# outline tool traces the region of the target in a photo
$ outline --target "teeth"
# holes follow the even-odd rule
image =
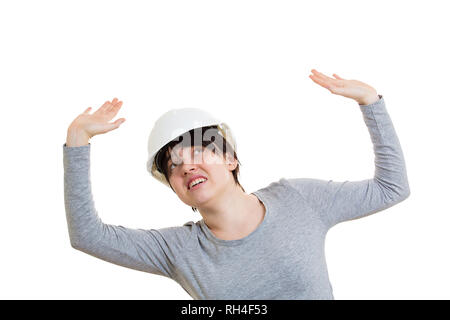
[[[191,188],[198,183],[205,181],[207,180],[203,178],[199,178],[193,181],[189,184],[189,188]]]

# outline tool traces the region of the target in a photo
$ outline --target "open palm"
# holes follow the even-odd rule
[[[332,93],[356,100],[359,104],[364,104],[368,101],[374,100],[372,99],[378,96],[377,92],[374,88],[367,84],[357,80],[349,80],[341,78],[337,74],[333,74],[334,78],[329,77],[321,73],[314,69],[310,71],[314,74],[309,76],[314,82],[327,89]]]
[[[111,123],[110,122],[118,113],[123,103],[116,98],[111,101],[107,101],[97,110],[94,113],[90,114],[91,107],[88,108],[73,121],[72,125],[84,131],[90,137],[100,134],[106,133],[119,127],[125,120],[123,117]]]

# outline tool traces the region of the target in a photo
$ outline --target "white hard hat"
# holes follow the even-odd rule
[[[207,126],[217,125],[220,133],[231,146],[236,150],[236,142],[230,128],[225,122],[221,122],[206,111],[196,108],[182,108],[180,109],[173,109],[165,113],[155,122],[148,139],[148,152],[147,169],[153,177],[167,186],[170,187],[169,183],[161,172],[158,171],[155,161],[155,157],[160,149],[168,143],[176,138],[193,129],[199,128]]]

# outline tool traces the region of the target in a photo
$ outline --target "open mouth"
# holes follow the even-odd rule
[[[206,182],[207,182],[207,180],[203,180],[205,181],[202,181],[196,184],[191,187],[187,188],[190,190],[195,190],[199,188]]]

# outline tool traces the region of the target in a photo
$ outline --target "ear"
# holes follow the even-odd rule
[[[226,153],[226,164],[230,171],[231,171],[235,170],[238,164],[237,160],[228,153]]]

